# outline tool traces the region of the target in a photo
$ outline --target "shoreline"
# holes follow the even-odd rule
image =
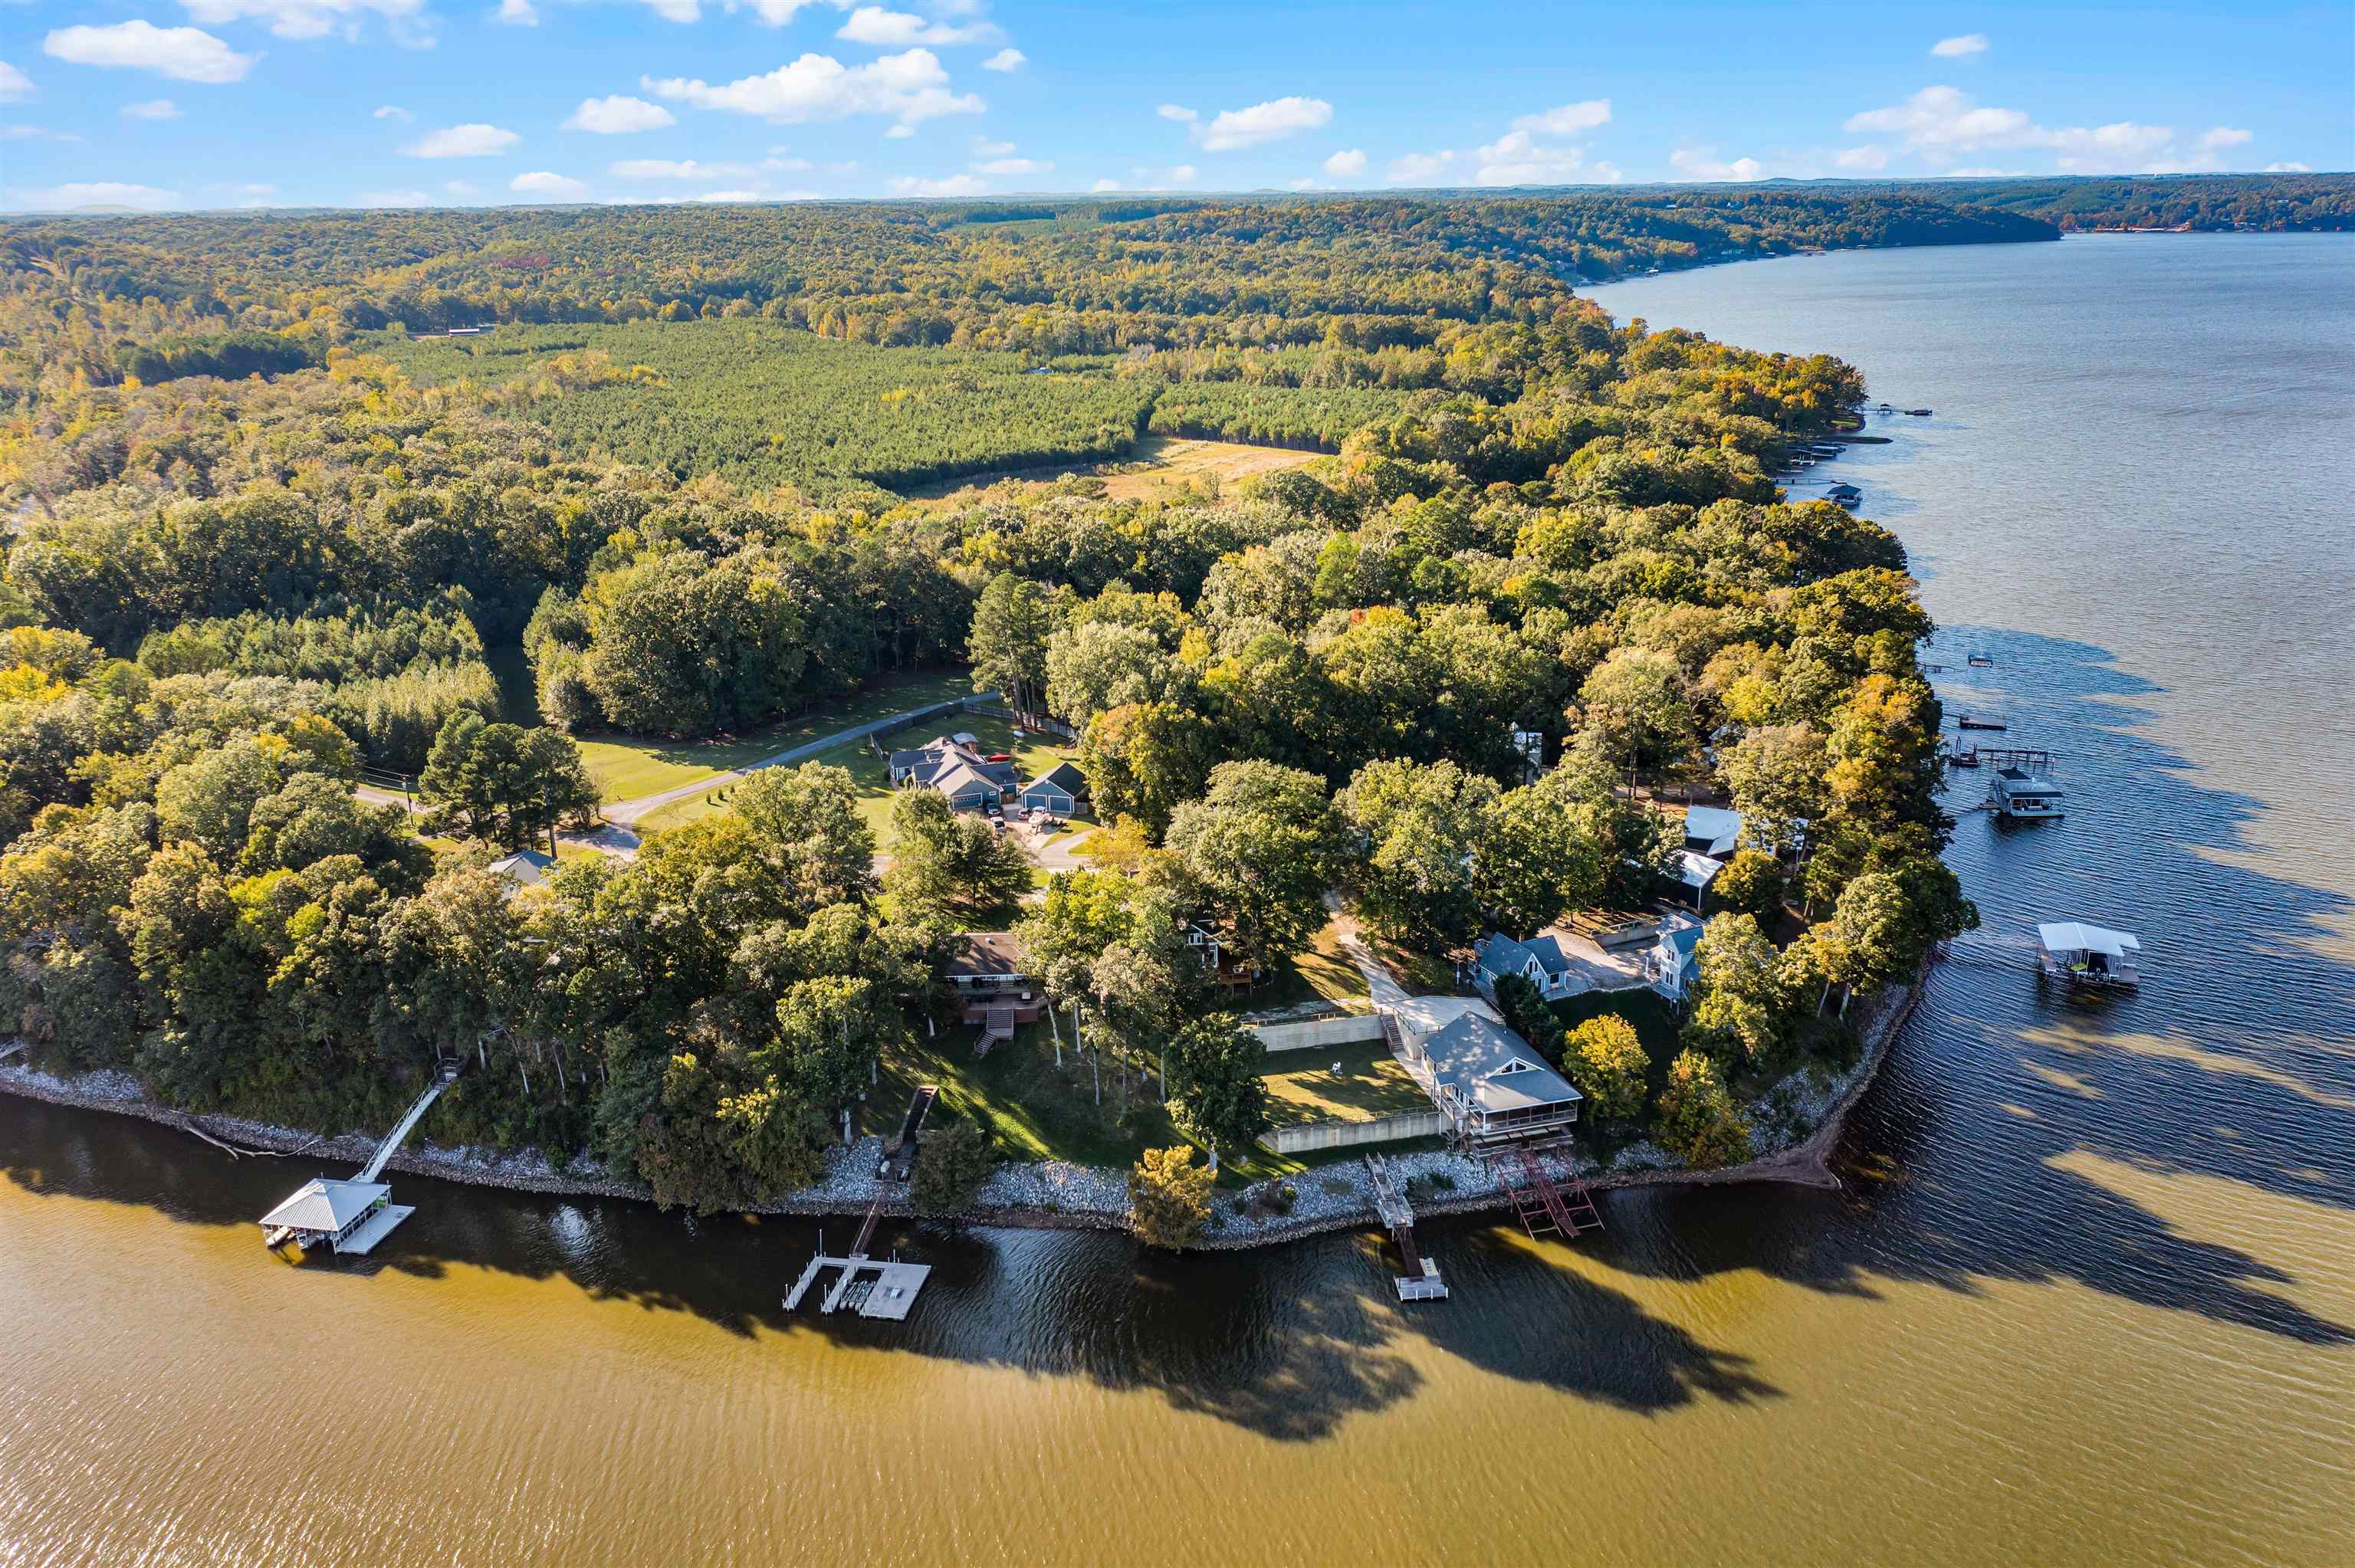
[[[1863,1054],[1833,1103],[1797,1142],[1733,1167],[1700,1171],[1674,1168],[1574,1170],[1571,1172],[1593,1190],[1776,1182],[1827,1191],[1843,1190],[1829,1160],[1855,1107],[1878,1079],[1900,1031],[1925,990],[1933,953],[1909,985],[1870,998]],[[129,1075],[96,1072],[69,1081],[16,1064],[0,1064],[0,1093],[71,1108],[123,1114],[190,1134],[236,1157],[364,1161],[376,1146],[374,1137],[355,1133],[333,1137],[165,1107],[149,1098]],[[607,1198],[652,1203],[651,1190],[631,1183],[556,1169],[537,1153],[487,1157],[428,1144],[401,1150],[388,1161],[387,1171],[540,1196]],[[1371,1202],[1353,1203],[1298,1218],[1241,1219],[1236,1234],[1210,1229],[1188,1250],[1220,1251],[1274,1245],[1332,1231],[1380,1228]],[[1125,1213],[1040,1202],[981,1204],[957,1218],[961,1223],[994,1228],[1129,1231]],[[822,1190],[864,1164],[853,1148],[837,1158],[817,1196],[790,1198],[740,1212],[812,1218],[864,1214],[872,1195],[856,1191],[824,1196]],[[1492,1189],[1415,1200],[1417,1217],[1508,1211],[1512,1204],[1502,1191]],[[1067,1171],[1081,1181],[1124,1184],[1126,1172],[1107,1168],[1008,1165],[994,1179],[1052,1185]],[[890,1203],[882,1211],[893,1218],[919,1218],[906,1203]],[[1214,1199],[1232,1217],[1240,1215],[1241,1194]],[[1313,1171],[1284,1180],[1297,1188],[1319,1177]],[[1321,1179],[1335,1180],[1347,1164],[1329,1169]],[[1348,1196],[1363,1197],[1350,1182]]]

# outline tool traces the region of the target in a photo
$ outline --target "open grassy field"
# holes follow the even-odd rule
[[[1298,1050],[1271,1055],[1262,1075],[1270,1095],[1272,1120],[1279,1127],[1331,1121],[1369,1121],[1401,1112],[1429,1108],[1430,1100],[1381,1040]]]
[[[882,740],[885,747],[911,746],[943,732],[974,734],[990,754],[1002,751],[1013,754],[1025,779],[1050,769],[1075,750],[1058,736],[1020,735],[1008,721],[974,714],[920,726]],[[810,760],[847,768],[858,790],[858,810],[877,835],[879,848],[888,853],[888,821],[893,798],[886,764],[865,741],[831,748]],[[641,832],[676,827],[725,806],[733,786],[722,785],[704,793],[668,804],[649,814],[638,823]],[[855,718],[818,726],[820,731],[862,722]],[[787,740],[762,750],[762,756],[795,743]],[[898,704],[900,708],[923,705],[920,700]]]
[[[711,777],[889,715],[973,694],[969,673],[960,669],[911,673],[885,678],[852,696],[723,740],[676,741],[651,737],[606,735],[580,741],[583,760],[604,802],[625,800]]]
[[[1027,490],[1041,489],[1071,472],[1100,476],[1107,496],[1118,500],[1161,500],[1189,490],[1220,489],[1252,476],[1329,460],[1313,450],[1160,435],[1140,439],[1124,457],[1103,463],[1053,465],[972,475],[910,492],[917,498],[933,500],[970,499],[971,493],[1009,481]]]

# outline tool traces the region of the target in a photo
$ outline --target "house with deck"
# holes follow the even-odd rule
[[[1043,991],[1026,969],[1017,938],[1009,932],[963,932],[954,937],[943,969],[943,978],[955,997],[961,1022],[984,1026],[976,1049],[983,1054],[999,1041],[1011,1040],[1018,1026],[1035,1022],[1044,1015],[1046,1002]]]
[[[1462,1009],[1438,1027],[1418,1033],[1402,1015],[1398,1058],[1429,1094],[1452,1139],[1482,1147],[1558,1135],[1575,1126],[1582,1096],[1533,1047],[1481,1004]]]
[[[1009,758],[983,753],[971,736],[936,736],[918,747],[889,754],[889,772],[893,788],[931,788],[944,796],[954,810],[981,810],[1011,797],[1018,782],[1018,771]]]
[[[1508,975],[1518,975],[1536,985],[1547,1001],[1561,1000],[1588,989],[1586,980],[1575,969],[1552,935],[1540,935],[1522,943],[1495,931],[1483,936],[1474,946],[1474,985],[1482,996],[1494,1002],[1496,983]]]

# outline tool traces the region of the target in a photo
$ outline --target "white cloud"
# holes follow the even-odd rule
[[[631,133],[676,125],[676,116],[666,108],[634,96],[613,95],[585,99],[562,124],[562,129],[605,134]]]
[[[978,173],[1005,176],[1043,174],[1052,172],[1054,165],[1052,162],[1019,157],[1008,157],[990,160],[975,165]]]
[[[890,188],[899,196],[933,198],[972,196],[986,193],[990,188],[986,182],[970,175],[957,175],[939,178],[897,177],[890,181]]]
[[[1317,189],[1317,183],[1313,177],[1300,177],[1288,182],[1288,189],[1297,192]]]
[[[1410,154],[1392,160],[1386,172],[1386,177],[1391,184],[1412,184],[1429,181],[1439,175],[1457,156],[1453,151],[1442,151],[1432,154]]]
[[[160,210],[180,205],[179,192],[141,185],[114,182],[66,183],[54,187],[12,192],[17,205],[35,210],[67,210],[87,207],[124,207],[141,210]]]
[[[277,186],[265,183],[249,183],[236,187],[233,193],[237,199],[237,206],[241,208],[260,208],[274,205],[278,193]]]
[[[2179,149],[2173,128],[2124,121],[2095,127],[2046,127],[2023,111],[1979,105],[1971,96],[1947,85],[1920,90],[1902,104],[1862,112],[1845,122],[1848,130],[1897,133],[1906,147],[1936,165],[1962,154],[1988,150],[2042,149],[2053,153],[2056,168],[2065,173],[2100,173],[2131,169],[2157,173],[2220,168],[2222,148],[2241,144],[2244,134],[2228,127],[2217,127]]]
[[[2278,161],[2266,164],[2264,172],[2275,173],[2311,173],[2311,165],[2302,162],[2293,161]]]
[[[1159,118],[1175,122],[1188,124],[1194,123],[1199,119],[1198,111],[1188,108],[1172,103],[1163,103],[1157,107],[1156,112]]]
[[[2197,145],[2200,149],[2213,151],[2247,144],[2253,138],[2253,132],[2247,130],[2216,125],[2198,137]]]
[[[562,200],[579,200],[587,197],[590,189],[584,182],[547,171],[536,171],[517,175],[509,183],[510,192]]]
[[[633,180],[653,180],[663,179],[698,181],[750,176],[753,171],[748,166],[738,164],[708,164],[694,160],[634,159],[619,161],[609,165],[609,173],[618,177]]]
[[[2007,169],[1998,166],[1983,165],[1964,167],[1945,171],[1941,177],[1956,178],[1971,178],[2018,177],[2025,175],[2028,171],[2017,169]]]
[[[759,192],[748,190],[722,190],[700,194],[694,198],[697,202],[710,203],[741,203],[755,202],[764,199]]]
[[[1527,130],[1514,130],[1493,143],[1476,149],[1476,184],[1491,186],[1562,184],[1583,173],[1583,148],[1537,143]]]
[[[78,143],[82,139],[78,133],[54,131],[44,127],[22,123],[0,124],[0,141],[21,141],[49,140],[64,143]]]
[[[1018,70],[1028,60],[1028,57],[1018,48],[1008,47],[1001,49],[982,62],[983,69],[996,72],[1009,73]]]
[[[644,0],[650,9],[664,19],[679,24],[693,24],[700,19],[701,12],[698,0]],[[764,20],[774,26],[780,26],[800,8],[799,4],[776,5],[755,0],[754,8]]]
[[[908,139],[913,137],[916,133],[914,126],[904,122],[893,125],[884,132],[885,139]]]
[[[0,61],[0,102],[18,101],[31,95],[35,90],[30,78],[19,69],[5,61]]]
[[[324,37],[338,28],[354,26],[366,13],[378,13],[394,24],[415,24],[423,9],[423,0],[180,0],[196,21],[217,25],[248,19],[267,24],[272,34],[285,38],[305,39]]]
[[[372,112],[372,118],[407,122],[414,119],[410,111],[400,106],[388,104],[379,106]]]
[[[502,0],[492,17],[495,22],[513,26],[536,26],[540,18],[532,0]]]
[[[1669,161],[1681,179],[1696,181],[1753,181],[1764,175],[1764,168],[1757,160],[1745,156],[1729,162],[1718,159],[1713,146],[1678,148],[1671,152]]]
[[[159,28],[141,19],[104,26],[77,26],[50,31],[44,41],[45,53],[65,61],[97,67],[148,69],[175,79],[212,84],[230,83],[243,79],[260,57],[237,53],[219,38],[191,26]]]
[[[1328,101],[1290,95],[1240,110],[1223,111],[1206,125],[1195,125],[1192,137],[1206,150],[1214,152],[1237,150],[1287,138],[1305,131],[1319,129],[1331,122],[1333,109]]]
[[[715,86],[698,79],[643,79],[643,85],[660,97],[689,102],[703,108],[754,114],[783,124],[833,121],[861,114],[883,115],[910,125],[943,115],[981,112],[986,107],[976,95],[951,93],[947,75],[932,51],[918,48],[848,69],[833,58],[808,53],[772,72]]]
[[[474,196],[480,194],[479,187],[470,182],[461,179],[455,179],[445,182],[443,189],[447,194],[463,197]]]
[[[1616,184],[1625,180],[1625,175],[1615,164],[1604,160],[1598,160],[1590,166],[1589,173],[1597,183]]]
[[[1091,194],[1103,194],[1119,191],[1123,188],[1119,181],[1108,178],[1098,178],[1090,187]]]
[[[1930,51],[1935,57],[1948,58],[1967,58],[1986,52],[1990,46],[1987,35],[1975,33],[1945,38],[1934,45]]]
[[[1196,182],[1199,176],[1197,168],[1191,164],[1182,164],[1170,166],[1160,172],[1159,184],[1160,188],[1190,185]]]
[[[744,0],[766,26],[781,27],[790,24],[801,10],[815,3],[815,0]],[[692,21],[696,19],[696,0],[645,0],[647,4],[672,19]],[[850,0],[828,0],[838,10],[849,9]],[[738,8],[738,0],[728,0],[727,8],[731,12]],[[690,14],[682,16],[671,15],[674,10],[683,10]]]
[[[155,99],[124,105],[120,111],[122,117],[147,121],[168,121],[180,117],[181,111],[170,99]]]
[[[433,205],[432,197],[425,191],[411,189],[362,191],[355,196],[356,205],[365,208],[394,208],[422,207]]]
[[[1611,120],[1611,103],[1608,98],[1564,104],[1538,113],[1518,117],[1512,123],[1512,130],[1550,135],[1564,135],[1601,126]]]
[[[1176,164],[1156,170],[1145,165],[1133,165],[1130,172],[1136,181],[1138,188],[1149,191],[1165,191],[1195,183],[1199,173],[1193,164]]]
[[[510,150],[523,140],[517,132],[477,122],[437,130],[400,149],[403,155],[421,158],[468,157],[495,155]]]
[[[784,149],[772,149],[772,154],[763,159],[762,167],[772,172],[796,172],[807,170],[814,166],[809,160],[795,156],[784,155]]]
[[[1005,156],[1016,152],[1016,143],[1009,141],[995,141],[984,136],[975,136],[971,143],[974,156],[983,158]]]
[[[848,41],[885,47],[922,44],[951,46],[1002,42],[1003,30],[986,21],[959,26],[932,21],[913,14],[893,11],[879,5],[860,5],[854,10],[835,36]]]
[[[1868,144],[1840,151],[1834,160],[1838,168],[1849,170],[1877,170],[1886,167],[1889,158],[1886,150],[1876,145]]]
[[[1322,166],[1327,174],[1338,177],[1349,177],[1364,175],[1368,166],[1368,157],[1362,150],[1349,149],[1334,153],[1324,161]]]

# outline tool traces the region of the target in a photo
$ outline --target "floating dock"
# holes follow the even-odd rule
[[[826,1255],[823,1242],[783,1299],[783,1310],[795,1311],[828,1268],[842,1270],[819,1304],[823,1315],[848,1308],[863,1317],[898,1321],[906,1319],[931,1271],[931,1266],[870,1258],[867,1250],[885,1206],[911,1177],[922,1125],[937,1097],[937,1087],[926,1085],[915,1090],[897,1137],[885,1150],[877,1174],[879,1185],[850,1252],[842,1255]]]
[[[1377,1152],[1363,1157],[1374,1192],[1377,1211],[1399,1247],[1407,1272],[1393,1277],[1394,1288],[1401,1302],[1448,1298],[1449,1292],[1435,1260],[1420,1255],[1413,1232],[1414,1218],[1412,1208],[1390,1170],[1384,1156]]]
[[[457,1076],[458,1063],[445,1060],[432,1081],[392,1129],[378,1143],[365,1165],[349,1181],[315,1177],[284,1199],[261,1220],[266,1247],[273,1253],[293,1245],[306,1255],[324,1245],[337,1255],[365,1255],[417,1211],[414,1206],[390,1203],[389,1187],[377,1180],[387,1163],[437,1098]]]

